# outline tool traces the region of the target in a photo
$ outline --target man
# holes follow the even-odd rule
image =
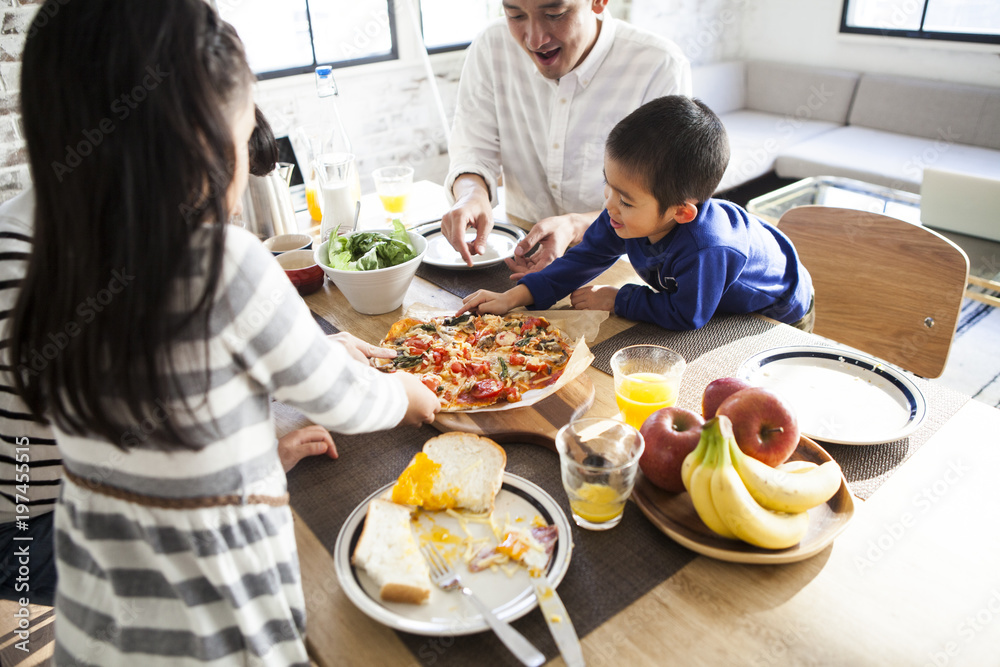
[[[513,280],[542,268],[579,240],[591,222],[599,216],[603,203],[602,169],[605,139],[613,126],[629,113],[649,100],[669,94],[691,94],[690,65],[674,42],[613,19],[605,11],[608,0],[504,0],[506,27],[499,21],[487,28],[470,46],[460,84],[454,126],[449,145],[451,167],[444,186],[455,204],[442,218],[442,231],[470,267],[473,255],[486,251],[485,241],[492,228],[497,184],[502,168],[508,214],[536,224],[507,261]],[[470,227],[478,232],[470,245],[463,238]],[[525,256],[538,243],[538,251]]]

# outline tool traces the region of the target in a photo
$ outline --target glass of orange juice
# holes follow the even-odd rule
[[[620,523],[626,502],[633,489],[640,456],[644,448],[644,441],[638,430],[616,419],[602,418],[589,418],[576,420],[562,427],[556,434],[556,446],[559,456],[563,485],[568,497],[574,522],[580,527],[591,530],[607,530]]]
[[[620,349],[612,356],[610,364],[613,372],[617,404],[625,422],[639,430],[652,413],[662,408],[675,405],[679,393],[680,383],[686,364],[683,356],[668,348],[655,345],[634,345]]]
[[[408,166],[390,166],[373,170],[372,175],[376,191],[381,201],[388,220],[403,218],[407,205],[411,189],[414,170]]]

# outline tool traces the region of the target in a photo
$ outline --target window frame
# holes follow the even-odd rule
[[[309,65],[265,72],[256,73],[257,80],[262,81],[283,78],[303,74],[312,74],[317,66],[328,65],[335,69],[340,69],[379,62],[387,62],[400,59],[399,37],[396,24],[396,0],[386,0],[390,33],[391,48],[388,54],[378,55],[339,61],[325,62],[317,62],[312,21],[311,16],[310,0],[305,0],[306,8],[306,15],[309,28],[310,48],[312,53],[313,63]]]
[[[848,25],[848,14],[851,3],[856,0],[843,0],[839,32],[843,34],[852,34],[925,40],[986,44],[1000,44],[1000,35],[994,35],[975,33],[941,32],[924,30],[923,27],[929,3],[933,0],[922,0],[923,4],[919,29],[914,30],[860,27]]]

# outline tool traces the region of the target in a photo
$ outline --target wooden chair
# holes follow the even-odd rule
[[[927,228],[877,213],[820,206],[804,206],[791,209],[780,218],[780,228],[793,242],[805,267],[810,271],[815,291],[815,333],[865,352],[926,378],[939,377],[944,370],[957,323],[969,272],[969,261],[964,251],[945,237]]]

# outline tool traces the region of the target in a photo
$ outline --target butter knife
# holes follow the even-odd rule
[[[580,643],[573,624],[563,603],[554,589],[542,573],[532,573],[531,578],[540,610],[554,638],[567,667],[583,667],[585,664]]]

